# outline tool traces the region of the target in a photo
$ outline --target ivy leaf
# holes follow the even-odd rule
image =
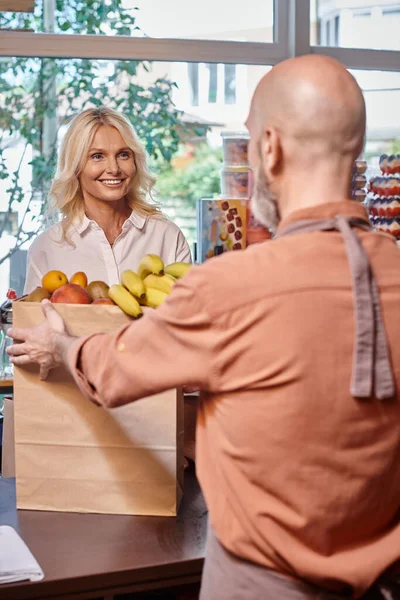
[[[63,22],[65,23],[60,23],[59,25],[59,29],[62,31],[66,31],[70,29],[71,29],[71,23],[68,21]]]

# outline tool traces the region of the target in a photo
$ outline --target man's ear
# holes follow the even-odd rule
[[[275,127],[266,128],[261,144],[263,166],[266,174],[269,180],[273,179],[280,172],[282,163],[282,148],[279,133]]]

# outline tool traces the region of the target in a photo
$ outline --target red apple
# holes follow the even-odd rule
[[[77,304],[91,304],[91,299],[87,291],[82,287],[76,284],[72,284],[68,283],[60,287],[54,291],[50,299],[52,303]]]

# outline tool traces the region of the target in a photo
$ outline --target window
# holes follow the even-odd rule
[[[379,174],[379,156],[384,153],[389,154],[400,153],[400,117],[398,108],[400,104],[400,72],[369,71],[361,70],[351,70],[363,91],[366,103],[367,117],[367,133],[364,154],[369,166],[369,174]]]
[[[330,20],[327,20],[325,26],[326,29],[325,40],[326,45],[329,46],[331,45],[331,25]]]
[[[318,43],[327,46],[339,46],[345,48],[354,48],[400,50],[400,0],[378,0],[374,2],[347,0],[315,0],[310,3],[311,15],[311,41],[316,40],[316,32],[319,28],[322,35]],[[318,23],[325,23],[326,30],[324,35]]]
[[[188,68],[189,84],[191,92],[191,104],[193,107],[198,106],[204,106],[208,104],[213,104],[228,105],[236,103],[236,86],[237,72],[236,65],[227,64],[227,65],[212,63],[205,64],[203,63],[189,63]]]
[[[224,82],[225,86],[224,90],[225,94],[225,104],[236,104],[236,65],[225,65],[225,78]]]
[[[165,0],[125,0],[121,2],[98,2],[98,9],[95,16],[87,17],[86,3],[74,0],[70,2],[58,2],[54,9],[55,17],[54,32],[61,34],[75,33],[80,34],[126,35],[138,37],[236,41],[273,42],[274,21],[273,0],[247,0],[245,6],[241,0],[204,0],[200,3],[195,0],[173,0],[167,4]],[[42,18],[42,6],[47,13],[53,10],[51,2],[36,0],[35,19],[23,13],[15,14],[10,24],[14,27],[31,28],[35,31],[52,31],[49,27],[44,28]],[[8,21],[11,17],[11,13],[5,13],[0,20],[0,27],[9,26]],[[117,15],[115,9],[116,4],[122,5],[123,11]],[[52,17],[52,12],[46,17]]]
[[[188,63],[188,73],[190,89],[191,97],[191,106],[198,106],[199,102],[199,65],[196,63]]]
[[[240,0],[203,0],[200,4],[195,0],[175,0],[169,4],[168,9],[165,11],[165,0],[132,0],[129,5],[138,7],[137,16],[137,25],[151,37],[156,37],[243,41],[273,42],[273,0],[247,0],[245,7]],[[154,18],[156,14],[163,15],[161,19]]]
[[[209,72],[209,80],[208,103],[217,103],[217,97],[218,75],[218,64],[212,63],[207,65]]]
[[[334,19],[334,46],[336,47],[340,45],[339,43],[340,37],[340,18],[337,14]]]

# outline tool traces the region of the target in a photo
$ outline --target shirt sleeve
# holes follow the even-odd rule
[[[179,230],[177,241],[176,253],[175,262],[185,262],[191,264],[192,260],[190,249],[186,239],[182,232]]]
[[[42,278],[46,271],[46,269],[40,268],[33,256],[32,248],[28,251],[27,262],[27,266],[25,283],[24,288],[24,294],[27,294],[31,292],[37,287],[41,285]]]
[[[215,388],[216,378],[213,358],[216,341],[215,327],[211,327],[211,321],[207,312],[201,274],[195,273],[199,268],[195,267],[183,280],[175,285],[173,291],[165,303],[155,310],[148,310],[144,317],[120,329],[112,334],[100,334],[77,340],[69,349],[67,360],[68,366],[82,392],[98,404],[107,407],[116,407],[165,390],[188,385],[211,391]]]

